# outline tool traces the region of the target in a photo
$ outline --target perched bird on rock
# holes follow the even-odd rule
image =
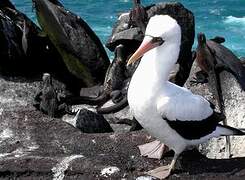
[[[130,18],[129,22],[129,26],[132,26],[139,27],[141,30],[143,34],[145,32],[146,24],[147,19],[148,19],[146,10],[144,8],[141,4],[140,0],[133,0],[134,6],[132,10],[130,11],[129,18]]]
[[[141,61],[131,80],[128,91],[128,100],[130,108],[134,116],[138,121],[148,132],[170,148],[174,150],[175,154],[171,164],[167,166],[162,166],[147,173],[161,179],[168,177],[174,168],[176,161],[179,156],[186,148],[197,145],[204,142],[213,137],[236,135],[245,135],[242,131],[231,127],[219,124],[224,118],[222,114],[215,112],[210,103],[203,96],[196,95],[187,89],[174,84],[168,81],[169,75],[175,64],[178,58],[181,44],[181,29],[176,20],[167,15],[155,15],[150,19],[146,28],[145,37],[141,45],[128,61],[128,65],[135,62],[141,57]],[[155,145],[152,149],[156,149]]]
[[[223,43],[225,40],[221,37],[216,37],[208,41],[203,33],[199,33],[197,39],[198,39],[198,43],[196,51],[196,61],[198,65],[202,71],[196,73],[197,79],[193,82],[200,83],[209,82],[213,82],[215,87],[214,90],[215,99],[217,100],[218,106],[221,113],[225,114],[224,100],[222,94],[221,83],[219,74],[224,70],[229,72],[233,74],[237,80],[243,90],[245,90],[245,68],[242,64],[240,60],[228,49],[219,43]],[[230,141],[228,137],[226,137],[226,145],[227,155],[229,156],[231,155],[230,150]],[[225,118],[223,122],[227,126],[227,121]]]
[[[74,112],[72,112],[71,107],[64,102],[63,102],[65,97],[62,96],[65,96],[56,89],[55,88],[52,82],[52,78],[50,74],[48,73],[44,73],[42,78],[43,82],[43,84],[40,91],[37,93],[34,99],[34,103],[33,105],[39,110],[46,114],[47,114],[52,117],[59,117],[65,114],[75,115],[74,114]]]

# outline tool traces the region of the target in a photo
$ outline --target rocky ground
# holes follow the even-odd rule
[[[66,179],[139,179],[137,180],[152,179],[143,173],[160,165],[170,163],[172,153],[160,160],[154,160],[141,157],[137,148],[138,145],[151,141],[153,139],[144,131],[140,131],[129,133],[124,132],[129,128],[125,126],[120,127],[115,125],[111,125],[117,132],[104,134],[86,134],[82,133],[72,125],[59,119],[49,117],[36,110],[32,105],[33,98],[40,84],[40,81],[29,81],[19,78],[8,78],[0,77],[0,179],[53,179],[57,180]],[[169,179],[245,179],[245,158],[236,156],[242,156],[245,151],[243,147],[244,137],[233,141],[232,149],[236,158],[228,159],[210,159],[203,155],[195,151],[186,151],[180,159],[175,172]],[[244,125],[244,102],[237,107],[237,101],[244,100],[244,92],[241,96],[237,92],[231,96],[236,97],[231,103],[229,107],[232,111],[231,116],[237,121],[237,126]],[[202,152],[208,154],[208,157],[223,157],[221,145],[217,145],[217,139],[213,143],[209,143]],[[243,108],[243,112],[237,108]],[[109,120],[111,116],[105,116]],[[118,116],[125,114],[121,112]],[[62,118],[67,120],[70,118]]]

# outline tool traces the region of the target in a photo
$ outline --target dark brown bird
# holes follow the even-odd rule
[[[132,26],[139,27],[143,33],[145,32],[147,17],[147,13],[145,9],[141,4],[140,0],[133,0],[133,4],[134,4],[133,8],[130,12],[129,16],[130,18],[129,22],[129,26]]]
[[[197,39],[198,37],[198,45],[196,51],[196,60],[198,65],[201,69],[208,77],[209,81],[210,81],[214,82],[215,88],[215,97],[218,103],[219,108],[220,112],[224,114],[224,101],[223,99],[221,85],[219,73],[225,70],[229,72],[234,75],[243,90],[245,90],[245,69],[242,64],[240,60],[228,49],[219,43],[220,43],[224,42],[224,38],[220,38],[220,37],[212,39],[213,40],[206,40],[206,38],[204,34],[203,33],[199,33]],[[227,143],[226,147],[229,155],[230,157],[230,139],[226,138]],[[227,125],[227,121],[225,118],[223,121],[224,125]],[[201,82],[200,79],[197,79],[197,82]]]
[[[240,85],[243,91],[244,89],[245,91],[245,69],[242,64],[241,60],[234,55],[229,49],[219,43],[224,42],[224,39],[220,38],[220,37],[209,40],[206,40],[206,38],[204,34],[199,32],[198,37],[198,44],[196,54],[196,60],[200,68],[205,72],[209,74],[211,73],[215,73],[215,74],[219,73],[224,70],[228,71],[229,72],[234,75]]]

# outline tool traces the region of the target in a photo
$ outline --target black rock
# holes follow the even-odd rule
[[[221,36],[216,36],[213,38],[209,40],[211,40],[215,42],[220,44],[225,42],[225,38]]]
[[[102,92],[104,87],[101,85],[97,85],[95,86],[94,86],[86,88],[81,88],[80,92],[80,96],[85,96],[89,97],[94,98],[98,97]]]
[[[37,18],[40,25],[52,42],[61,55],[65,64],[71,74],[75,76],[80,80],[80,84],[83,83],[84,87],[96,85],[103,82],[106,71],[110,63],[104,48],[102,44],[99,39],[85,21],[75,14],[67,10],[55,1],[55,5],[53,2],[46,0],[33,0],[36,10]]]
[[[95,113],[86,109],[82,109],[80,110],[79,110],[75,118],[76,120],[76,127],[80,129],[82,132],[87,133],[106,133],[113,132],[113,130],[110,125],[105,119],[102,115],[98,114]]]
[[[24,14],[19,11],[7,0],[3,0],[0,4],[0,54],[1,58],[0,63],[0,70],[2,74],[11,75],[19,75],[26,76],[30,75],[39,74],[43,72],[50,72],[51,68],[58,67],[62,66],[62,61],[59,55],[55,49],[50,44],[48,39],[40,36],[42,30],[34,23]]]
[[[30,20],[26,15],[16,9],[12,3],[8,0],[2,0],[0,3],[0,70],[0,74],[7,76],[22,76],[31,79],[35,78],[35,79],[45,72],[52,74],[55,78],[65,84],[68,90],[69,90],[75,94],[79,94],[81,87],[84,86],[81,82],[81,80],[71,73],[70,73],[63,60],[61,56],[50,40],[37,25]]]

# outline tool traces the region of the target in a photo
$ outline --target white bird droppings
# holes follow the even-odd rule
[[[150,176],[139,176],[141,177],[137,177],[136,180],[151,180],[156,179]]]
[[[2,109],[4,108],[0,108],[0,116],[1,116],[4,110]]]
[[[107,177],[111,175],[120,171],[121,170],[117,167],[108,167],[101,170],[101,175],[105,177]]]
[[[4,154],[0,154],[0,159],[7,156],[11,154],[12,153],[2,153]]]
[[[119,17],[118,19],[119,21],[126,16],[129,16],[129,13],[122,13]]]
[[[80,158],[84,158],[84,156],[82,155],[71,155],[73,156],[66,157],[54,167],[51,169],[54,174],[53,176],[53,180],[63,180],[65,176],[64,172],[68,169],[70,162],[74,160],[75,159]]]
[[[1,142],[9,138],[13,137],[13,131],[11,129],[7,128],[3,130],[0,134],[0,142]]]

